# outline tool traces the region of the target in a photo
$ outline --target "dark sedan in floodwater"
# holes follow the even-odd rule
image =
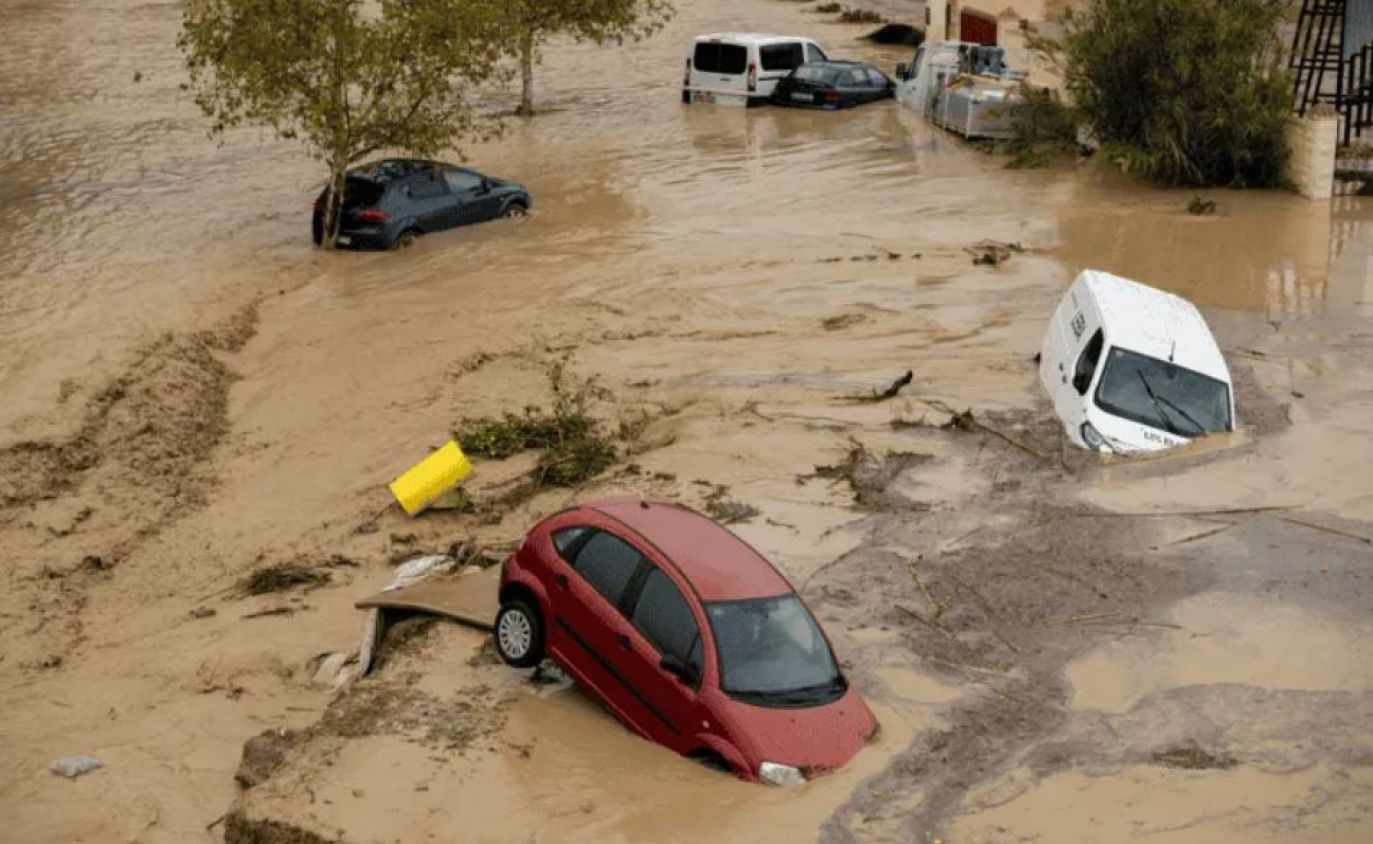
[[[348,172],[337,244],[342,247],[384,249],[407,245],[422,235],[496,218],[524,216],[533,204],[527,189],[516,183],[487,176],[472,170],[447,163],[409,159],[388,159],[364,165]],[[327,187],[315,201],[312,225],[314,243],[322,244],[324,236],[324,217],[329,191]]]
[[[796,107],[838,109],[894,97],[896,83],[875,67],[864,63],[843,61],[823,61],[803,64],[778,83],[772,96],[773,104]]]

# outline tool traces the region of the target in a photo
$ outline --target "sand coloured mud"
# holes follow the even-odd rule
[[[539,78],[548,113],[469,153],[480,168],[527,183],[539,205],[529,220],[453,232],[396,255],[319,254],[309,247],[304,220],[320,176],[298,149],[243,130],[217,145],[179,91],[175,9],[121,1],[21,5],[0,34],[0,139],[7,174],[0,211],[0,476],[4,593],[0,600],[0,813],[13,840],[292,840],[510,840],[673,840],[950,840],[1366,840],[1370,823],[1368,650],[1370,494],[1361,466],[1373,393],[1369,212],[1360,198],[1316,206],[1290,195],[1219,192],[1216,218],[1187,216],[1188,193],[1147,190],[1097,168],[1013,173],[892,106],[839,114],[683,108],[677,99],[682,46],[693,33],[722,29],[794,30],[885,66],[909,59],[792,2],[691,2],[663,35],[621,51],[555,43]],[[472,536],[499,544],[577,497],[627,492],[674,496],[699,507],[720,487],[760,512],[732,528],[779,563],[824,621],[847,668],[884,723],[884,739],[841,774],[794,792],[761,791],[702,770],[633,738],[575,690],[544,696],[486,659],[474,634],[436,626],[404,645],[350,704],[309,683],[311,657],[355,644],[362,619],[351,603],[388,582],[391,562]],[[1195,297],[1236,369],[1241,434],[1163,460],[1100,465],[1065,451],[1033,378],[1043,317],[1076,271],[1090,264]],[[594,409],[610,424],[644,410],[655,420],[608,474],[583,490],[546,491],[490,518],[438,513],[410,521],[389,508],[384,483],[445,439],[458,419],[546,402],[547,362],[567,354],[612,395]],[[233,777],[245,739],[276,726],[314,732],[273,778],[242,797]],[[242,597],[235,585],[266,564],[346,558],[321,588]],[[845,461],[856,439],[878,459],[860,487],[816,471]],[[46,772],[55,757],[93,753],[107,767],[73,783]],[[974,266],[965,248],[987,238],[1025,247],[1000,267]],[[1195,750],[1235,765],[1195,770],[1154,763]],[[473,481],[495,487],[528,466],[486,464]],[[964,410],[1032,451],[978,427],[950,428],[947,409]],[[909,369],[913,383],[889,402],[863,402]],[[1295,666],[1294,637],[1321,657]],[[885,476],[888,455],[923,455]]]

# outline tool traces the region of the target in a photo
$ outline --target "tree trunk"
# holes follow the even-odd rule
[[[327,249],[335,248],[341,222],[341,215],[346,187],[347,163],[339,164],[331,164],[330,187],[326,203],[324,222],[324,234],[322,246]]]
[[[520,59],[522,79],[522,99],[517,113],[522,116],[534,116],[534,73],[533,69],[535,48],[534,41],[534,34],[532,29],[522,34],[520,46]]]

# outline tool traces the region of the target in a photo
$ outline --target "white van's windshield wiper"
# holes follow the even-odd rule
[[[1183,410],[1171,401],[1158,395],[1142,369],[1135,369],[1136,373],[1143,385],[1148,396],[1154,405],[1158,413],[1158,417],[1163,424],[1163,427],[1172,432],[1185,435],[1187,431],[1179,431],[1173,423],[1172,418],[1165,410],[1165,405],[1178,413],[1192,425],[1198,434],[1205,432],[1205,428]]]

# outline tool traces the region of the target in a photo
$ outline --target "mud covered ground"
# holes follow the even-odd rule
[[[175,10],[162,4],[24,5],[0,37],[3,159],[7,166],[0,286],[0,578],[0,815],[12,840],[170,841],[473,841],[1367,841],[1372,828],[1373,502],[1365,428],[1373,399],[1369,211],[1359,199],[1318,206],[1283,194],[1216,193],[1217,216],[1187,216],[1188,194],[1141,189],[1093,165],[1012,173],[887,103],[843,114],[682,108],[676,96],[682,46],[693,33],[727,28],[806,31],[836,51],[891,65],[908,57],[790,1],[692,2],[664,35],[616,54],[590,45],[555,44],[539,77],[548,112],[471,155],[478,167],[528,183],[539,205],[528,220],[436,236],[401,254],[318,254],[309,248],[303,220],[319,176],[294,148],[245,131],[216,146],[176,89]],[[351,604],[388,582],[397,561],[472,537],[497,549],[570,500],[613,492],[651,492],[714,508],[802,589],[883,725],[882,738],[838,774],[789,792],[740,784],[635,739],[579,693],[497,666],[479,634],[449,625],[414,625],[377,672],[340,697],[311,681],[315,656],[355,645],[364,618]],[[1204,309],[1236,373],[1241,431],[1158,460],[1103,462],[1066,450],[1036,386],[1032,359],[1050,306],[1082,266],[1113,270],[1193,297]],[[384,485],[469,418],[549,404],[549,370],[563,362],[576,378],[596,380],[590,409],[618,457],[589,485],[512,494],[538,455],[477,464],[473,511],[401,516]],[[294,736],[272,775],[245,792],[235,779],[245,739],[284,727]],[[76,752],[98,756],[106,767],[72,782],[48,773],[51,761]],[[1000,267],[976,266],[967,250],[986,238],[1024,247]],[[870,400],[908,370],[913,382],[892,399]]]

